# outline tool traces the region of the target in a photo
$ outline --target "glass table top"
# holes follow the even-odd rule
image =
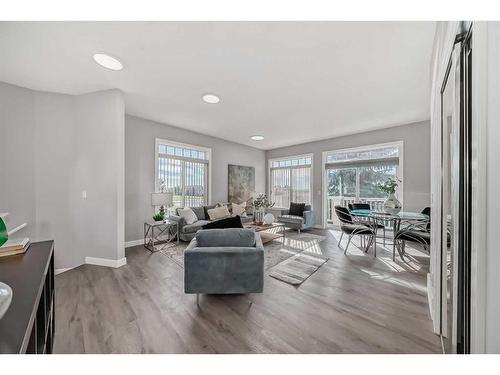
[[[364,209],[356,209],[349,212],[354,216],[358,216],[371,217],[383,219],[388,220],[430,220],[429,216],[418,212],[405,211],[401,211],[396,214],[392,214],[384,212],[370,210]]]

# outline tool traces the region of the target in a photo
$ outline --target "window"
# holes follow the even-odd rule
[[[335,222],[334,205],[340,205],[347,206],[348,203],[357,202],[365,202],[370,204],[372,208],[381,210],[383,203],[387,196],[378,188],[378,184],[383,182],[392,177],[401,179],[400,165],[402,150],[402,141],[389,144],[368,146],[360,148],[327,152],[324,158],[325,162],[325,175],[328,209],[328,221]],[[402,189],[398,192],[402,195]]]
[[[312,180],[311,176],[312,172],[312,155],[291,157],[280,159],[273,159],[269,161],[269,167],[270,185],[269,187],[271,200],[274,202],[276,207],[283,208],[288,208],[291,202],[297,202],[311,204],[312,198],[311,194],[312,188]]]
[[[211,149],[195,146],[182,144],[160,139],[156,139],[156,164],[157,162],[156,187],[156,191],[169,191],[173,193],[173,201],[174,207],[190,207],[201,206],[209,203],[208,195],[209,191],[208,187],[209,181],[209,168]]]

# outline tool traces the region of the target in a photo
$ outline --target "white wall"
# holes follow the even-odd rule
[[[19,232],[17,236],[29,236],[32,241],[54,239],[56,268],[71,268],[84,263],[87,256],[115,260],[124,258],[124,105],[121,93],[117,89],[78,96],[39,92],[0,83],[0,96],[2,104],[0,111],[2,142],[1,153],[2,161],[8,160],[9,164],[2,163],[0,190],[0,211],[10,211],[12,224],[27,221],[29,226],[26,231]],[[82,190],[87,190],[87,199],[82,199]]]
[[[267,159],[312,153],[314,157],[313,162],[313,207],[316,212],[316,224],[322,224],[323,216],[322,176],[323,172],[322,165],[322,152],[398,141],[404,141],[404,162],[403,169],[404,209],[419,211],[430,204],[430,130],[428,121],[415,123],[346,136],[327,139],[320,141],[301,144],[267,151],[265,155]]]
[[[255,176],[256,192],[265,192],[265,152],[261,150],[213,137],[204,135],[168,125],[131,116],[126,116],[125,122],[126,136],[125,146],[126,152],[125,162],[126,194],[125,204],[126,216],[125,224],[126,232],[126,241],[133,241],[143,238],[143,224],[145,220],[150,220],[154,210],[150,200],[150,193],[154,191],[155,155],[155,138],[161,138],[183,143],[212,148],[211,168],[212,176],[212,202],[226,202],[228,198],[228,164],[251,166],[255,167]]]
[[[498,223],[500,223],[500,207],[498,197],[500,189],[500,104],[500,22],[487,22],[487,46],[488,50],[487,63],[487,120],[486,171],[487,175],[486,190],[487,211],[486,216],[486,296],[485,349],[487,353],[500,353],[500,300],[499,296],[500,280],[500,256],[498,230]]]

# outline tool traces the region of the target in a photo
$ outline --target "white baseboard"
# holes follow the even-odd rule
[[[127,248],[139,245],[143,245],[144,243],[144,239],[139,239],[137,240],[129,241],[125,242],[125,248]]]
[[[70,270],[74,268],[77,268],[75,267],[71,267],[67,268],[55,269],[55,275],[57,275]]]
[[[118,268],[126,264],[127,262],[125,257],[117,260],[103,258],[89,257],[85,257],[85,263],[87,264],[103,266],[115,268]]]

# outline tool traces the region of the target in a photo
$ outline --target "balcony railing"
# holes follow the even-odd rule
[[[348,207],[348,203],[366,203],[370,204],[371,209],[375,211],[383,211],[383,204],[386,198],[361,198],[357,201],[355,197],[328,196],[327,200],[327,204],[328,212],[327,220],[329,224],[337,225],[341,224],[339,223],[334,207],[337,205]]]

